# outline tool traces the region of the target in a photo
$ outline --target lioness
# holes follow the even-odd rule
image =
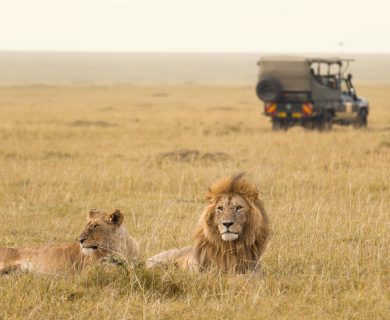
[[[258,192],[256,187],[244,179],[242,174],[218,181],[210,187],[206,197],[208,202],[196,229],[194,242],[193,246],[177,249],[172,249],[156,255],[147,260],[147,268],[172,263],[182,268],[187,268],[199,271],[213,269],[218,271],[236,273],[243,273],[247,271],[255,271],[259,269],[259,259],[265,248],[269,232],[269,227],[267,215],[259,198]]]
[[[122,223],[124,219],[123,214],[117,209],[111,213],[106,213],[93,209],[88,214],[88,222],[79,236],[79,242],[70,243],[55,245],[49,245],[41,247],[19,249],[11,248],[0,248],[0,275],[15,270],[54,274],[68,271],[73,272],[81,270],[86,265],[98,261],[107,256],[114,253],[120,255],[129,260],[135,258],[139,253],[139,246],[136,240],[130,236],[128,232]]]

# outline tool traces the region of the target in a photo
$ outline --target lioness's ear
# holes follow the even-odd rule
[[[89,219],[89,220],[97,218],[97,217],[102,215],[104,213],[97,209],[91,209],[88,214],[87,219]]]
[[[106,215],[105,217],[105,221],[111,224],[116,224],[114,225],[120,226],[122,223],[124,219],[124,215],[121,213],[119,209],[116,209],[115,211],[111,213]]]

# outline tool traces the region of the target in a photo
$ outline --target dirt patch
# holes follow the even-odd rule
[[[9,153],[6,153],[2,151],[0,151],[0,158],[11,159],[20,159],[22,158],[21,155],[13,152]]]
[[[118,127],[118,124],[108,122],[104,121],[93,121],[81,120],[77,120],[68,124],[71,126],[78,127],[93,127],[91,126],[100,127]]]
[[[221,152],[205,152],[205,153],[195,150],[181,149],[183,150],[177,150],[160,154],[156,157],[158,162],[167,161],[190,162],[197,161],[224,161],[229,159],[231,157],[227,153]]]
[[[115,108],[111,106],[106,106],[108,107],[101,108],[100,111],[104,112],[108,112],[115,111],[117,110]]]
[[[75,157],[75,155],[70,154],[70,153],[58,151],[53,151],[45,153],[43,158],[46,159],[70,159]]]

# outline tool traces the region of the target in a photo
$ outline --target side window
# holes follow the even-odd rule
[[[327,86],[331,88],[332,89],[337,89],[338,87],[338,82],[336,77],[334,76],[330,76],[329,78],[328,76],[327,82]]]

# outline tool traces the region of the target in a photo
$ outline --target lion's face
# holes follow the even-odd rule
[[[220,200],[216,202],[215,207],[214,223],[216,224],[220,233],[222,240],[227,241],[233,241],[239,238],[242,233],[249,214],[250,212],[250,208],[246,200],[240,195],[236,194],[237,195],[229,195],[223,196]]]
[[[102,256],[112,251],[118,241],[118,229],[121,225],[123,221],[123,214],[118,210],[108,214],[95,210],[91,210],[88,216],[88,222],[79,236],[79,241],[84,255],[95,255]]]

